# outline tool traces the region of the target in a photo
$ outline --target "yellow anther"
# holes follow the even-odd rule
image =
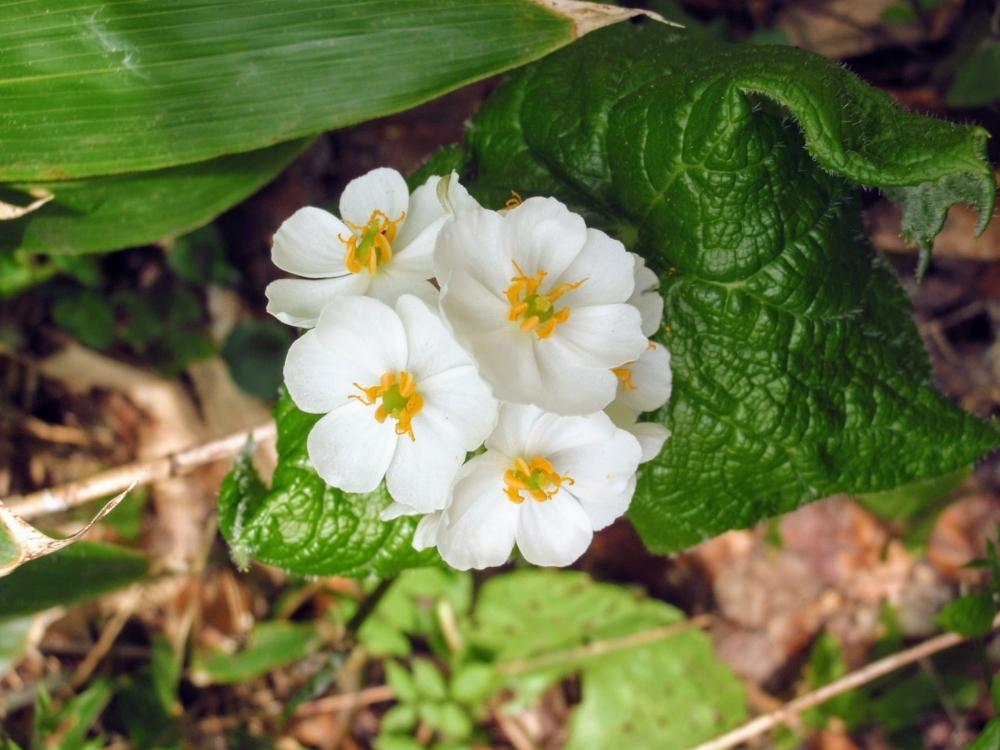
[[[520,194],[516,190],[511,190],[511,197],[507,199],[504,205],[504,209],[509,210],[515,208],[521,204],[523,200]]]
[[[587,279],[574,282],[564,282],[546,291],[541,291],[541,287],[547,275],[546,271],[540,270],[532,277],[527,276],[518,264],[513,262],[516,273],[505,293],[510,306],[507,319],[513,322],[518,322],[521,330],[529,333],[533,332],[539,339],[545,339],[551,336],[555,329],[570,317],[570,308],[556,309],[555,302],[565,294],[581,286]]]
[[[349,238],[338,235],[338,240],[346,245],[345,265],[351,273],[360,273],[365,270],[373,274],[377,271],[379,265],[387,264],[393,257],[392,246],[398,232],[399,225],[406,217],[405,211],[396,219],[389,218],[383,211],[376,209],[372,213],[367,223],[362,226],[345,220],[344,223],[353,231]]]
[[[636,390],[637,387],[633,380],[633,375],[630,365],[634,362],[628,362],[619,367],[611,369],[621,383],[623,388],[626,390]]]
[[[518,457],[504,475],[505,491],[508,500],[516,504],[522,503],[525,499],[521,493],[526,491],[532,500],[542,503],[553,498],[564,485],[574,485],[573,477],[558,474],[547,458],[535,457],[529,460]]]
[[[381,424],[390,416],[396,421],[395,431],[397,435],[407,435],[411,440],[415,440],[412,424],[412,419],[423,409],[424,401],[416,388],[416,381],[408,370],[399,372],[388,372],[382,375],[377,385],[365,387],[357,383],[352,384],[362,395],[352,394],[347,397],[369,406],[378,404],[373,417]]]

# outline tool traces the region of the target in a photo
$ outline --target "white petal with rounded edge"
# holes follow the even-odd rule
[[[390,521],[402,517],[412,515],[419,515],[421,512],[408,505],[394,501],[381,512],[379,518],[384,521]]]
[[[364,295],[368,288],[368,274],[347,274],[343,276],[323,279],[280,279],[272,282],[265,288],[265,294],[268,300],[267,312],[286,324],[301,327],[314,327],[322,309],[334,297]]]
[[[440,532],[445,522],[445,515],[443,511],[439,511],[424,516],[420,521],[415,530],[412,542],[414,549],[421,551],[430,547],[437,546]]]
[[[518,524],[519,506],[509,501],[504,494],[503,474],[509,463],[504,457],[486,452],[470,460],[461,470],[454,485],[450,504],[445,512],[446,523],[439,531],[438,548],[442,557],[449,565],[460,570],[479,569],[504,564],[511,553]]]
[[[615,428],[612,422],[601,412],[591,413],[584,416],[561,416],[556,414],[543,412],[534,422],[522,443],[522,450],[528,455],[541,455],[546,456],[578,448],[582,446],[603,445],[613,439]]]
[[[503,456],[509,461],[525,454],[530,437],[538,428],[539,422],[550,420],[553,415],[548,415],[536,406],[510,403],[502,403],[499,409],[497,426],[486,440],[485,445],[488,450]]]
[[[631,372],[633,389],[626,388],[620,382],[615,401],[625,408],[638,412],[654,411],[662,406],[669,400],[672,386],[672,376],[670,356],[669,352],[664,346],[651,342],[636,362],[626,365]]]
[[[370,297],[344,297],[332,300],[324,307],[314,330],[325,347],[339,357],[357,367],[358,381],[363,386],[376,385],[383,374],[403,370],[407,360],[407,348],[405,334],[402,323],[392,307]]]
[[[444,508],[453,481],[465,458],[466,450],[459,445],[446,426],[442,426],[439,420],[429,415],[426,408],[412,420],[414,439],[401,435],[392,461],[386,473],[387,488],[395,500],[424,513]],[[396,424],[389,418],[386,423]]]
[[[351,230],[330,213],[316,207],[305,207],[298,210],[281,225],[274,236],[272,248],[272,262],[284,271],[308,278],[320,278],[338,276],[348,272],[345,265],[346,245],[338,237],[350,238]]]
[[[538,344],[535,348],[542,384],[535,392],[534,401],[547,410],[560,414],[576,415],[589,414],[604,408],[614,399],[618,386],[618,378],[606,367],[579,366],[577,353],[554,337]]]
[[[440,422],[440,431],[450,433],[465,452],[477,449],[494,429],[497,421],[498,404],[489,387],[482,379],[472,364],[438,373],[425,380],[418,380],[418,389],[425,399],[427,417]]]
[[[556,328],[550,340],[562,343],[576,353],[576,364],[595,367],[610,368],[615,367],[627,361],[637,359],[647,346],[648,339],[642,335],[640,313],[633,307],[626,304],[607,304],[574,308],[568,320],[562,325]]]
[[[642,451],[641,464],[656,458],[671,435],[670,431],[665,426],[654,422],[637,422],[628,429],[638,440]]]
[[[497,399],[521,403],[538,402],[537,397],[546,386],[539,368],[533,343],[534,337],[509,328],[470,337],[466,337],[456,330],[460,341],[469,348],[479,365],[481,375],[490,385]]]
[[[642,320],[642,333],[648,337],[652,337],[659,328],[662,322],[664,307],[663,297],[659,294],[659,280],[655,273],[645,265],[645,260],[640,256],[634,253],[629,253],[633,256],[634,268],[635,287],[628,303],[639,309]]]
[[[345,221],[361,226],[367,224],[374,211],[380,210],[391,220],[396,221],[408,210],[409,192],[404,178],[394,169],[382,167],[373,170],[349,182],[341,195],[339,205],[341,215]]]
[[[428,279],[422,275],[399,272],[390,265],[372,276],[368,292],[369,295],[390,306],[394,306],[399,297],[407,294],[416,296],[430,303],[437,305],[438,291]]]
[[[519,521],[516,533],[516,543],[521,553],[528,562],[542,566],[566,566],[577,560],[586,550],[592,540],[593,534],[589,518],[578,502],[565,492],[560,492],[546,502],[527,500],[521,504]]]
[[[407,246],[419,235],[433,223],[441,222],[449,215],[438,196],[438,187],[442,178],[437,175],[433,175],[422,185],[415,189],[409,197],[408,202],[407,216],[397,235],[393,249],[395,254],[396,247],[402,248]]]
[[[577,498],[595,524],[594,529],[602,528],[619,516],[627,509],[632,493],[629,486],[634,490],[634,478],[641,456],[641,448],[635,436],[625,430],[614,428],[610,420],[602,414],[603,421],[613,433],[605,439],[550,453],[548,457],[556,471],[573,479],[573,484],[567,487],[567,491]]]
[[[501,296],[509,286],[511,277],[516,273],[511,262],[511,257],[501,241],[503,218],[499,213],[480,208],[470,208],[445,224],[438,236],[434,257],[435,276],[444,289],[453,271],[463,271],[479,281],[484,287]],[[446,293],[441,304],[447,304]]]
[[[447,282],[443,284],[440,299],[441,308],[451,328],[461,335],[472,338],[485,332],[506,331],[512,327],[507,317],[510,305],[499,293],[484,286],[479,279],[464,270],[459,269],[452,272]]]
[[[310,461],[317,472],[328,484],[347,492],[371,492],[377,488],[392,460],[398,439],[391,419],[381,424],[374,419],[374,407],[351,400],[320,419],[308,434],[307,448]]]
[[[516,261],[525,274],[530,277],[543,270],[548,274],[542,290],[548,290],[579,254],[586,240],[586,226],[582,217],[573,213],[562,203],[554,198],[532,197],[505,213],[502,238],[507,248],[507,254]]]
[[[292,399],[301,410],[311,413],[325,413],[337,408],[347,402],[349,395],[358,393],[352,383],[369,376],[369,371],[327,344],[314,331],[309,331],[292,343],[287,354],[283,372],[285,384]]]
[[[407,337],[409,353],[406,368],[418,379],[418,387],[422,381],[432,376],[455,368],[475,366],[475,360],[460,346],[437,313],[425,303],[411,295],[401,297],[396,303],[395,308],[401,320]]]
[[[405,246],[398,237],[393,248],[394,255],[390,263],[385,266],[386,270],[418,276],[424,279],[429,279],[434,276],[433,259],[437,238],[449,217],[443,215],[406,243]]]
[[[625,303],[634,292],[633,259],[621,243],[596,229],[587,229],[586,240],[578,256],[554,283],[575,283],[583,279],[584,283],[560,299],[559,304],[573,308],[577,307],[615,303]]]

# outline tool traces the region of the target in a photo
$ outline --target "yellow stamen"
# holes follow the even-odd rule
[[[397,435],[408,435],[411,440],[415,440],[412,424],[412,420],[422,409],[424,405],[423,398],[416,388],[416,381],[408,371],[384,373],[377,385],[365,387],[357,383],[353,384],[361,395],[351,394],[347,398],[356,400],[365,405],[371,406],[378,403],[373,417],[380,423],[384,423],[389,416],[396,421],[395,431]]]
[[[346,245],[345,265],[351,273],[360,273],[364,270],[374,274],[380,265],[388,263],[393,258],[392,245],[398,232],[399,224],[405,219],[406,213],[402,212],[398,218],[390,219],[383,211],[375,209],[365,225],[358,225],[346,220],[343,221],[353,232],[348,238],[338,235],[338,240]]]
[[[511,190],[511,197],[507,199],[504,205],[504,209],[509,210],[515,208],[521,204],[523,200],[520,194],[516,190]]]
[[[529,460],[517,458],[512,466],[504,473],[505,493],[510,502],[521,504],[525,499],[521,493],[526,491],[530,498],[537,502],[546,502],[557,494],[564,484],[571,485],[575,483],[572,477],[558,474],[547,459],[537,456]]]
[[[636,390],[637,387],[633,380],[633,374],[630,365],[634,363],[634,361],[630,361],[617,368],[612,368],[611,370],[617,377],[625,390]]]
[[[581,286],[587,279],[582,279],[576,282],[564,282],[545,292],[541,291],[541,287],[547,274],[545,270],[539,270],[534,277],[528,277],[515,261],[513,264],[517,273],[511,280],[511,284],[505,293],[510,305],[508,320],[520,323],[521,330],[528,333],[532,332],[540,339],[545,339],[551,336],[555,329],[570,317],[571,308],[556,309],[555,302],[563,295]]]

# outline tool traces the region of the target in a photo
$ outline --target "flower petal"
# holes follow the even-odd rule
[[[420,521],[415,530],[412,542],[414,549],[421,551],[430,547],[437,546],[440,533],[445,521],[445,515],[443,511],[438,511],[424,516]]]
[[[635,362],[625,366],[631,371],[631,381],[635,388],[627,388],[620,383],[615,401],[623,407],[636,412],[646,412],[658,409],[668,401],[671,393],[672,379],[670,353],[664,346],[650,342],[646,349]]]
[[[358,368],[357,363],[337,350],[329,347],[314,330],[309,331],[292,343],[287,354],[284,369],[284,381],[292,399],[301,410],[311,413],[324,413],[332,411],[347,402],[349,395],[357,392],[352,384],[367,371]]]
[[[384,373],[404,370],[407,359],[407,348],[405,334],[402,323],[392,308],[371,297],[344,297],[332,300],[322,310],[315,330],[322,344],[334,354],[357,367],[355,379],[364,386],[376,384]]]
[[[579,254],[554,283],[575,283],[586,278],[582,284],[562,298],[562,303],[572,308],[613,303],[625,303],[634,291],[633,260],[622,243],[595,229],[587,229],[586,240]]]
[[[349,182],[342,193],[339,204],[340,212],[344,220],[362,227],[368,223],[374,211],[380,210],[391,220],[397,220],[408,210],[409,192],[405,180],[396,170],[384,167],[373,170]]]
[[[448,219],[445,215],[428,226],[421,232],[407,241],[405,245],[399,237],[394,244],[393,250],[394,254],[390,262],[385,269],[418,276],[424,279],[431,279],[434,275],[433,260],[437,238]]]
[[[548,289],[563,273],[579,254],[587,238],[586,226],[582,217],[571,212],[562,202],[550,197],[531,197],[505,214],[502,237],[508,248],[507,254],[514,259],[527,276],[533,276],[540,271],[546,271],[548,283],[542,289]],[[517,271],[511,266],[507,271],[512,275]]]
[[[435,276],[444,289],[454,271],[463,271],[479,281],[481,285],[498,295],[502,295],[509,285],[514,272],[510,256],[501,240],[503,217],[497,212],[473,206],[445,224],[438,236],[434,259]]]
[[[566,566],[574,562],[585,552],[593,537],[590,520],[578,502],[566,492],[560,492],[546,502],[527,500],[521,504],[519,521],[516,533],[516,543],[521,553],[528,562],[542,566]]]
[[[511,324],[507,318],[509,303],[497,292],[483,285],[479,278],[461,269],[452,272],[446,283],[442,284],[441,299],[441,308],[452,328],[461,336],[472,338],[483,333],[511,329]]]
[[[497,426],[485,442],[488,451],[501,455],[508,461],[526,454],[530,437],[537,429],[540,421],[552,419],[552,415],[548,415],[536,406],[511,403],[502,403],[499,409]]]
[[[401,320],[407,337],[409,353],[407,368],[418,379],[418,383],[436,374],[460,367],[475,367],[475,360],[459,345],[438,314],[425,303],[410,294],[400,298],[394,307]]]
[[[408,199],[407,215],[402,225],[399,229],[393,249],[407,247],[432,224],[442,222],[448,217],[448,213],[442,204],[438,194],[438,187],[442,178],[437,175],[433,175],[422,185],[415,189]]]
[[[370,277],[369,295],[393,307],[400,296],[408,294],[416,296],[430,304],[437,305],[438,291],[425,276],[398,272],[389,266]]]
[[[337,237],[349,237],[352,231],[336,217],[320,208],[305,207],[298,210],[281,225],[274,236],[272,250],[272,262],[286,272],[309,278],[321,278],[348,274],[344,261],[347,246]]]
[[[418,380],[418,388],[425,401],[424,413],[420,414],[439,423],[439,431],[449,433],[464,451],[476,450],[494,429],[497,421],[498,404],[486,382],[481,378],[474,366],[470,365],[438,373],[425,380]]]
[[[550,340],[563,343],[576,354],[577,364],[595,367],[611,368],[639,357],[646,348],[648,341],[641,331],[641,317],[634,307],[624,304],[607,304],[574,308],[568,320],[556,329]]]
[[[644,463],[655,459],[659,454],[671,433],[665,426],[654,422],[637,422],[628,429],[639,441],[642,453],[640,463]]]
[[[645,265],[645,260],[635,253],[631,253],[634,263],[634,271],[635,287],[628,303],[639,309],[642,320],[642,333],[648,337],[652,337],[660,327],[663,318],[664,304],[663,298],[659,291],[660,284],[659,279],[655,273]]]
[[[504,457],[488,452],[474,458],[464,465],[453,486],[451,502],[445,512],[447,523],[439,532],[438,549],[443,559],[451,566],[460,570],[479,569],[503,564],[508,559],[513,548],[520,506],[510,502],[503,492],[503,475],[508,463]]]
[[[391,422],[379,423],[374,417],[374,407],[351,400],[320,419],[308,434],[307,448],[310,461],[317,472],[328,484],[347,492],[371,492],[377,488],[392,460],[398,439]]]
[[[534,345],[535,338],[515,329],[507,328],[497,331],[480,334],[470,339],[459,336],[460,340],[469,348],[479,365],[481,374],[490,385],[495,396],[501,400],[523,403],[541,402],[537,395],[543,392],[544,385]]]
[[[548,456],[583,446],[602,445],[612,440],[615,432],[615,425],[601,412],[591,413],[584,416],[564,416],[543,412],[535,421],[530,430],[523,439],[521,450],[528,455],[537,455]]]
[[[536,348],[538,365],[542,384],[535,392],[533,401],[546,410],[559,414],[570,415],[590,414],[606,407],[614,399],[618,386],[618,380],[609,368],[582,366],[574,363],[580,360],[576,352],[554,337],[540,343]]]
[[[324,279],[280,279],[272,282],[265,288],[265,294],[268,300],[267,311],[282,322],[292,326],[307,327],[315,326],[320,312],[327,302],[336,297],[343,296],[363,295],[368,290],[368,274],[350,274]]]
[[[424,513],[444,508],[447,502],[452,483],[465,458],[467,451],[456,443],[453,433],[422,411],[413,421],[414,440],[404,436],[400,436],[392,462],[389,466],[386,477],[388,490],[395,500]]]

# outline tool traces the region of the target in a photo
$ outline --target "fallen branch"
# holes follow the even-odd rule
[[[787,723],[803,712],[821,704],[836,696],[866,684],[880,677],[922,660],[936,653],[953,647],[969,639],[954,633],[947,633],[927,640],[910,648],[871,663],[831,683],[789,702],[781,708],[759,717],[734,730],[712,740],[695,746],[690,750],[727,750],[767,732],[779,725]],[[1000,627],[1000,615],[993,621],[993,631]]]
[[[269,442],[275,439],[276,429],[272,421],[247,430],[243,430],[157,458],[139,461],[116,467],[81,480],[22,496],[14,496],[4,501],[8,508],[23,519],[30,519],[57,512],[62,512],[94,500],[118,493],[134,485],[141,485],[181,476],[203,465],[232,456],[250,439],[257,443]]]

